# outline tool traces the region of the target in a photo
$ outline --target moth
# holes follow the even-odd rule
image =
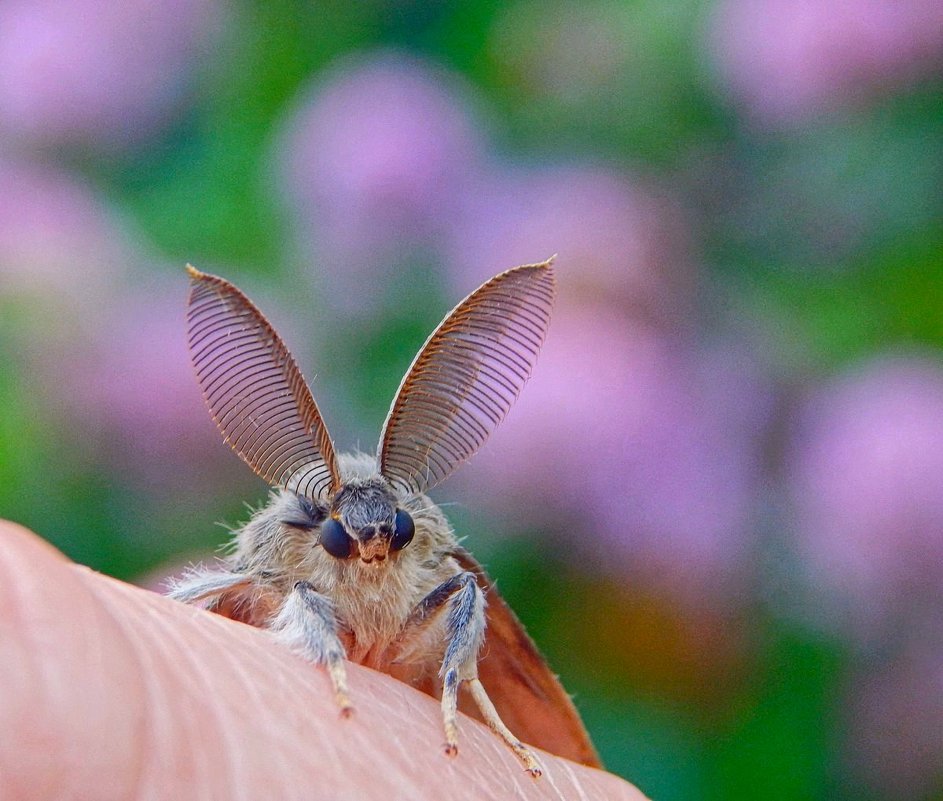
[[[459,303],[430,335],[402,379],[383,427],[376,454],[337,453],[314,399],[286,345],[256,306],[232,283],[189,266],[188,337],[191,356],[206,403],[225,440],[256,473],[273,486],[269,501],[235,532],[232,553],[219,567],[196,567],[171,589],[171,596],[268,630],[297,653],[328,670],[341,715],[352,712],[345,671],[346,659],[386,672],[440,699],[447,755],[458,753],[458,708],[484,721],[535,778],[542,773],[537,758],[522,741],[593,767],[601,764],[574,705],[480,565],[461,545],[443,512],[426,494],[478,451],[509,410],[530,375],[546,333],[555,296],[553,260],[521,266],[496,275]]]

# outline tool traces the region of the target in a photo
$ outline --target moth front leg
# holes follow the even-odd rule
[[[183,603],[192,604],[203,602],[209,602],[229,592],[244,590],[252,585],[252,578],[246,574],[225,570],[208,568],[201,566],[190,570],[182,577],[173,581],[168,591],[168,596]]]
[[[333,604],[328,598],[318,593],[308,581],[301,581],[296,583],[279,610],[269,624],[269,628],[279,640],[311,662],[326,666],[342,716],[349,717],[353,711],[353,706],[349,698],[345,666],[346,653],[338,636]]]
[[[477,657],[485,636],[485,600],[473,573],[463,572],[442,583],[423,599],[409,618],[404,636],[406,640],[422,637],[433,623],[446,613],[445,625],[446,647],[439,675],[443,683],[441,703],[446,740],[446,753],[451,756],[457,754],[457,696],[461,683],[466,683],[487,725],[513,752],[532,776],[539,777],[542,771],[534,755],[505,725],[487,694],[477,675]]]

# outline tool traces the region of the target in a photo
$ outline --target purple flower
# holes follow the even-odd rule
[[[281,180],[294,211],[302,239],[315,250],[313,257],[336,306],[353,313],[370,307],[370,298],[379,298],[396,272],[395,267],[419,249],[434,245],[467,190],[468,175],[477,171],[483,145],[465,92],[451,76],[416,59],[395,53],[386,52],[341,60],[302,96],[281,140]]]
[[[590,561],[698,597],[718,575],[729,579],[741,569],[750,541],[760,433],[768,410],[768,395],[756,376],[752,360],[723,346],[714,352],[689,346],[695,277],[681,211],[660,192],[598,168],[559,166],[493,175],[468,197],[462,221],[452,230],[449,270],[457,291],[467,291],[499,269],[544,258],[558,251],[559,299],[549,337],[533,377],[492,445],[467,469],[477,497],[487,499],[524,526],[564,534]]]
[[[611,304],[676,328],[690,305],[695,276],[688,248],[688,237],[679,207],[653,187],[634,184],[604,169],[571,165],[495,173],[468,195],[461,221],[452,229],[447,264],[457,291],[467,291],[503,268],[544,260],[556,252],[562,304],[577,301]]]
[[[943,372],[938,359],[898,356],[871,361],[831,382],[809,398],[799,413],[789,467],[798,550],[813,581],[832,603],[828,619],[847,624],[859,635],[887,634],[901,625],[913,625],[924,606],[943,602]]]
[[[7,0],[0,7],[0,129],[26,142],[44,145],[66,145],[107,149],[136,142],[162,123],[179,100],[191,70],[215,30],[219,9],[214,0],[171,0],[157,4],[140,0],[123,0],[117,3],[106,0]]]
[[[40,362],[45,401],[72,430],[83,452],[93,453],[126,484],[143,493],[173,493],[180,498],[210,492],[240,477],[249,479],[249,469],[241,467],[222,440],[205,407],[191,364],[186,342],[186,278],[182,268],[171,277],[138,276],[102,297],[93,325],[61,352],[46,352]]]
[[[758,120],[778,125],[837,107],[860,104],[863,97],[884,86],[899,86],[914,81],[937,67],[943,55],[943,5],[936,0],[726,0],[715,8],[710,25],[710,44],[717,70],[728,91]]]
[[[630,572],[641,581],[661,585],[683,596],[724,595],[710,584],[722,578],[733,592],[751,542],[754,493],[759,477],[759,437],[768,409],[768,396],[756,378],[754,365],[733,351],[700,352],[601,305],[560,308],[533,377],[492,444],[466,469],[478,497],[500,508],[524,527],[561,535],[586,560],[610,571]]]
[[[0,156],[0,274],[0,296],[28,297],[38,302],[44,310],[56,309],[77,316],[99,302],[103,287],[114,280],[128,261],[130,249],[126,234],[113,213],[83,185],[61,171]],[[45,330],[52,333],[49,321],[45,320]]]

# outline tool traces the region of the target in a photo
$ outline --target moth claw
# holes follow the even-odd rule
[[[451,743],[447,743],[444,750],[447,757],[453,757],[457,756],[458,752],[458,748],[457,744]]]
[[[339,710],[340,717],[344,719],[348,719],[353,716],[355,709],[350,699],[344,690],[335,691],[335,697]]]

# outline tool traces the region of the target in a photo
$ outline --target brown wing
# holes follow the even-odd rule
[[[264,316],[246,296],[228,281],[199,271],[188,265],[191,283],[188,305],[188,334],[191,356],[203,394],[211,413],[226,441],[258,475],[273,484],[280,485],[317,500],[326,488],[337,488],[339,478],[332,443],[319,411],[290,352]]]
[[[461,302],[442,321],[419,352],[400,385],[381,434],[378,456],[382,474],[395,486],[408,494],[420,494],[434,487],[479,450],[496,426],[503,420],[532,371],[548,325],[555,292],[555,280],[551,261],[517,267],[490,279]]]
[[[513,612],[500,596],[483,569],[468,552],[460,548],[453,555],[463,568],[476,574],[479,584],[488,599],[486,640],[478,663],[479,677],[503,720],[514,734],[525,742],[562,757],[593,767],[603,766],[572,701]],[[462,711],[481,720],[474,705],[463,699]]]

